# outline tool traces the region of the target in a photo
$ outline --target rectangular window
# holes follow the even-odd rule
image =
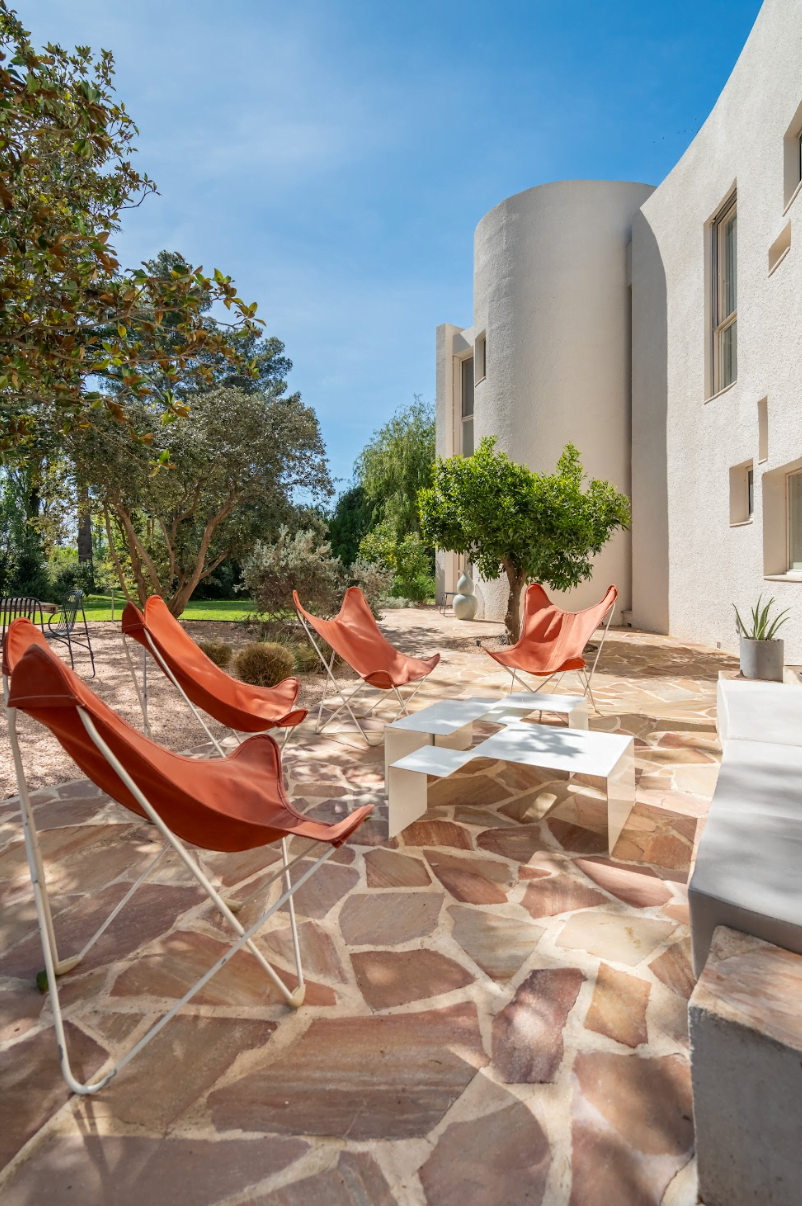
[[[474,448],[473,422],[474,410],[474,361],[473,356],[461,361],[461,451],[463,456],[469,456],[473,454]]]
[[[747,470],[747,508],[748,518],[751,519],[754,513],[754,471],[752,467]]]
[[[797,471],[787,477],[788,499],[788,554],[789,570],[797,572],[802,571],[802,471]]]
[[[486,336],[483,335],[477,342],[476,347],[476,383],[482,381],[486,376],[486,346],[487,348]]]
[[[713,224],[713,394],[717,393],[733,383],[737,377],[737,222],[736,197],[734,193]]]

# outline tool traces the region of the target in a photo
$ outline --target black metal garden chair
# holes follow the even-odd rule
[[[49,617],[47,625],[43,630],[46,638],[63,642],[67,645],[73,670],[74,668],[73,644],[86,649],[90,655],[93,678],[96,672],[94,658],[83,601],[83,592],[76,588],[66,594],[57,612]],[[85,638],[81,639],[81,624]],[[74,635],[77,626],[79,635]]]
[[[4,638],[6,631],[13,620],[20,617],[28,619],[39,627],[44,633],[43,611],[42,604],[38,598],[30,597],[1,597],[0,602],[0,644]]]

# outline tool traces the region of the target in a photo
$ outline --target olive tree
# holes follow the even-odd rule
[[[418,495],[423,538],[439,548],[467,554],[485,581],[507,576],[509,595],[505,623],[510,639],[516,640],[520,631],[522,591],[529,580],[560,590],[569,590],[592,576],[592,561],[616,530],[628,527],[630,520],[629,500],[606,481],[585,481],[579,452],[571,442],[564,448],[553,474],[540,474],[516,463],[495,448],[495,437],[485,437],[472,457],[439,458],[435,463],[432,486],[422,489]]]
[[[275,397],[234,387],[224,387],[195,395],[190,416],[155,430],[148,443],[133,441],[125,428],[109,417],[72,432],[74,452],[92,486],[93,508],[104,517],[110,551],[123,591],[143,603],[151,593],[162,594],[174,615],[180,615],[198,584],[210,576],[228,556],[243,562],[258,540],[271,536],[295,514],[300,496],[323,503],[332,492],[317,415],[295,395]],[[129,403],[133,421],[145,425],[148,415]],[[161,457],[169,447],[169,459]]]

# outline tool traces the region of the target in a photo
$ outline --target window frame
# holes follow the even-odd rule
[[[754,480],[755,482],[754,463],[746,470],[747,517],[750,522],[754,516]]]
[[[478,384],[485,380],[487,373],[487,340],[486,333],[482,333],[476,341],[475,352],[475,384]]]
[[[473,429],[475,409],[474,378],[474,370],[475,364],[473,354],[463,358],[460,362],[459,414],[459,455],[468,456],[472,455],[475,448]],[[466,381],[470,382],[471,396],[471,410],[466,414],[465,407],[465,389]],[[471,451],[466,453],[466,424],[470,424],[471,432]]]
[[[792,553],[792,519],[791,496],[791,480],[798,477],[802,483],[802,468],[786,474],[786,530],[787,552],[787,573],[795,575],[802,573],[802,560],[798,565],[794,564]]]
[[[712,376],[711,397],[737,383],[738,374],[737,361],[737,225],[735,239],[735,305],[729,313],[721,317],[725,278],[723,274],[725,258],[722,254],[722,246],[726,224],[733,216],[737,217],[737,190],[733,190],[714,218],[712,224]],[[735,372],[733,377],[725,383],[722,373],[722,347],[724,334],[735,324]]]

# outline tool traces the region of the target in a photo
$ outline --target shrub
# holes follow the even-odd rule
[[[293,611],[292,589],[297,590],[303,605],[317,614],[330,615],[338,609],[344,586],[344,570],[340,561],[332,556],[329,544],[321,540],[319,533],[311,529],[302,529],[291,535],[287,527],[282,527],[275,543],[259,542],[243,566],[243,582],[261,616],[279,618]]]
[[[245,682],[255,686],[272,687],[292,674],[295,664],[292,652],[284,645],[274,642],[253,642],[239,650],[234,659],[234,667],[238,676]]]
[[[390,522],[385,520],[374,528],[360,543],[360,558],[375,564],[383,564],[393,571],[395,580],[391,594],[420,602],[429,595],[428,581],[433,567],[431,554],[416,533],[407,534],[399,538]]]
[[[232,646],[223,640],[215,639],[210,639],[197,642],[200,649],[214,664],[221,668],[225,668],[231,661],[233,654],[233,650]]]
[[[50,558],[47,567],[49,582],[48,595],[58,603],[70,590],[81,589],[86,595],[94,590],[93,566],[91,562],[79,562],[76,550],[56,549]]]
[[[351,567],[350,574],[352,580],[361,590],[376,620],[381,619],[380,608],[385,601],[394,591],[396,581],[394,571],[381,561],[371,562],[359,557]]]
[[[317,653],[308,640],[294,646],[295,664],[297,673],[321,674],[325,673],[323,666]],[[316,636],[317,643],[326,659],[330,662],[332,650],[322,639]],[[335,654],[332,669],[334,673],[343,663],[339,655]]]
[[[415,605],[419,605],[434,598],[436,593],[436,584],[434,578],[429,574],[421,573],[403,581],[397,580],[393,590],[393,596],[403,598]]]

